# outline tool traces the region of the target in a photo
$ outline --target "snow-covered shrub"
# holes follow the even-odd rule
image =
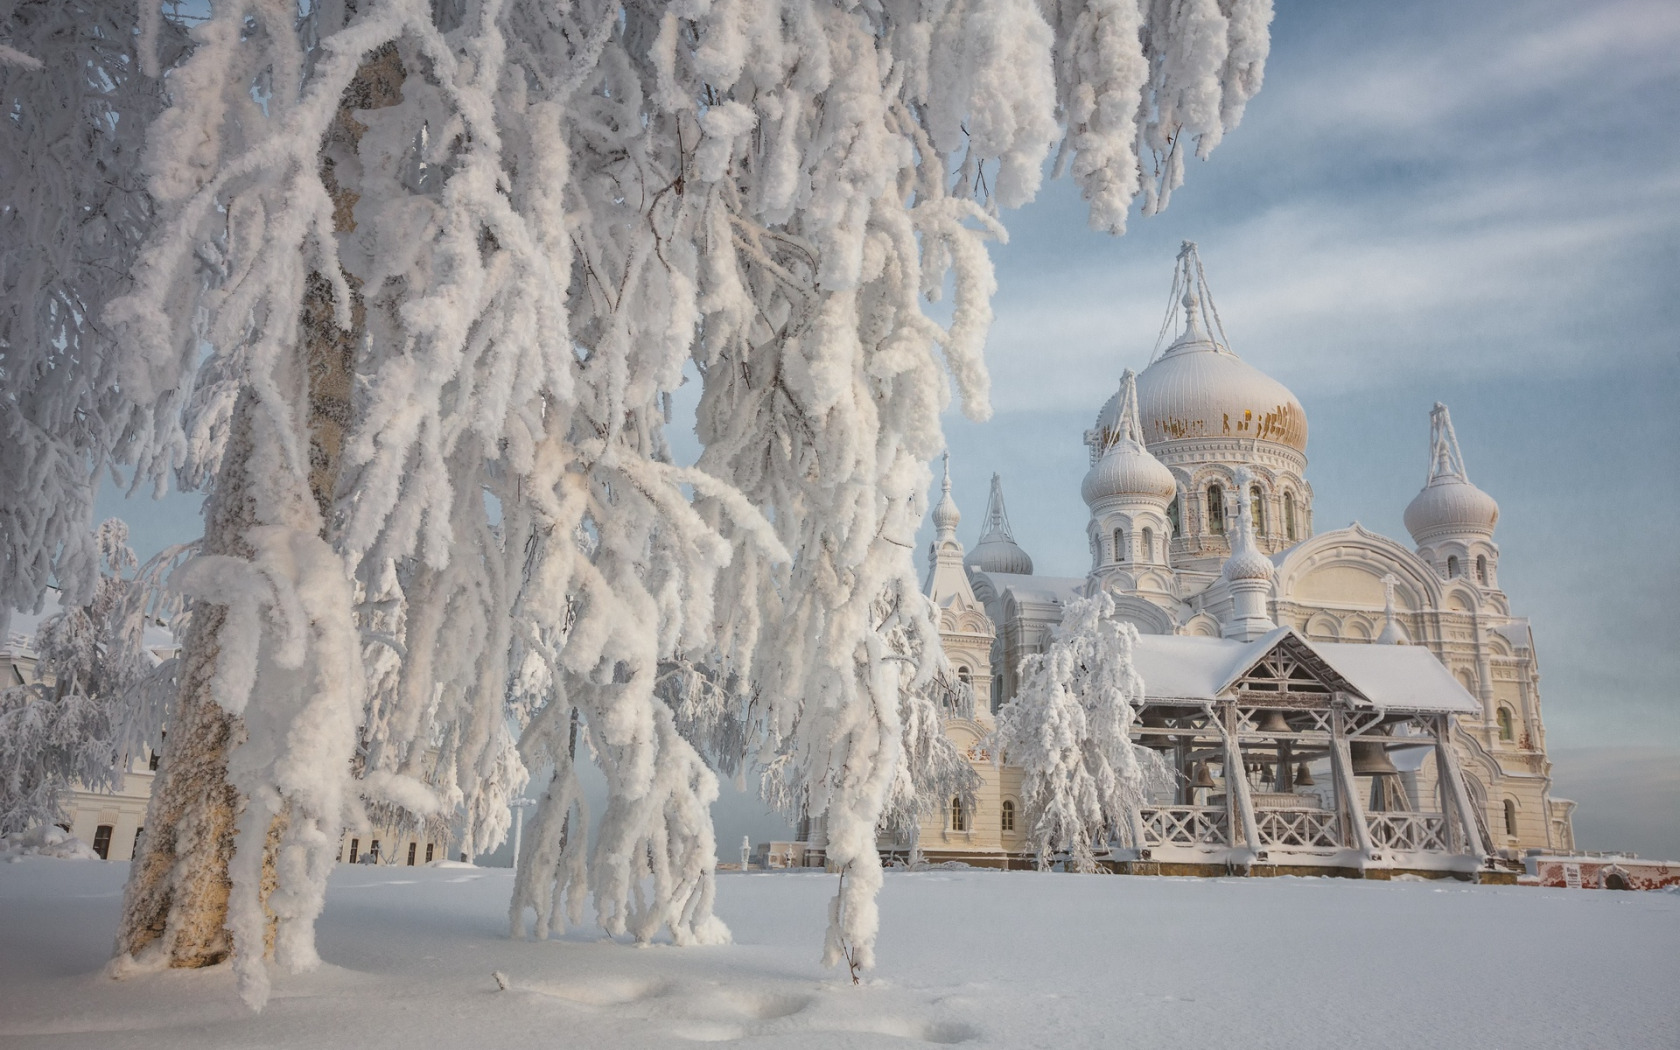
[[[41,856],[59,859],[100,859],[92,847],[55,824],[39,824],[25,830],[10,832],[0,836],[0,860],[16,861],[26,856]]]

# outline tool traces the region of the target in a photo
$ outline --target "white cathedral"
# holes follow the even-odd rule
[[[1314,533],[1312,488],[1306,478],[1307,417],[1293,393],[1230,350],[1193,245],[1186,242],[1178,260],[1167,332],[1177,335],[1139,375],[1128,370],[1084,437],[1091,463],[1082,484],[1092,564],[1082,578],[1041,577],[1011,531],[996,475],[977,544],[964,554],[947,470],[924,591],[937,608],[945,654],[979,699],[972,718],[948,719],[946,733],[967,750],[985,784],[972,806],[953,800],[922,826],[917,847],[929,858],[1011,866],[1028,862],[1019,770],[993,763],[983,744],[995,712],[1015,696],[1022,658],[1045,648],[1068,600],[1104,589],[1139,634],[1133,661],[1145,684],[1132,738],[1165,758],[1177,781],[1132,814],[1111,856],[1119,870],[1162,873],[1327,871],[1381,878],[1402,871],[1495,875],[1532,849],[1572,851],[1571,802],[1551,797],[1533,637],[1498,584],[1497,502],[1469,480],[1445,405],[1433,407],[1427,481],[1404,512],[1411,546],[1360,527]]]

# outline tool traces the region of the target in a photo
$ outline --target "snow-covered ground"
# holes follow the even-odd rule
[[[1671,1048],[1680,1043],[1680,895],[1484,887],[1448,882],[1362,882],[1322,879],[1207,880],[954,871],[889,874],[882,897],[881,967],[858,988],[817,964],[832,875],[720,873],[718,911],[736,935],[730,947],[634,949],[583,931],[546,944],[506,938],[507,869],[342,867],[333,875],[318,944],[329,965],[305,977],[278,977],[266,1012],[254,1016],[239,1002],[226,968],[108,980],[98,973],[108,953],[127,864],[30,858],[0,866],[0,1043],[9,1048],[476,1047],[673,1047],[700,1040],[782,1047],[893,1047],[935,1042],[1004,1047],[1262,1047]]]

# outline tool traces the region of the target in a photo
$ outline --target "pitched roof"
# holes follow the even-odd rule
[[[1428,650],[1417,646],[1311,642],[1284,626],[1250,642],[1187,636],[1140,635],[1134,650],[1134,665],[1144,681],[1144,691],[1149,698],[1209,700],[1226,698],[1237,680],[1280,644],[1315,655],[1332,677],[1339,678],[1357,700],[1384,710],[1467,713],[1479,711],[1481,706]]]

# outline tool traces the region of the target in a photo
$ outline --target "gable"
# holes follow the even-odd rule
[[[1283,706],[1327,704],[1336,692],[1343,692],[1364,700],[1363,694],[1309,645],[1291,630],[1281,629],[1256,645],[1262,655],[1241,665],[1220,690],[1221,694],[1257,702],[1274,702]]]

